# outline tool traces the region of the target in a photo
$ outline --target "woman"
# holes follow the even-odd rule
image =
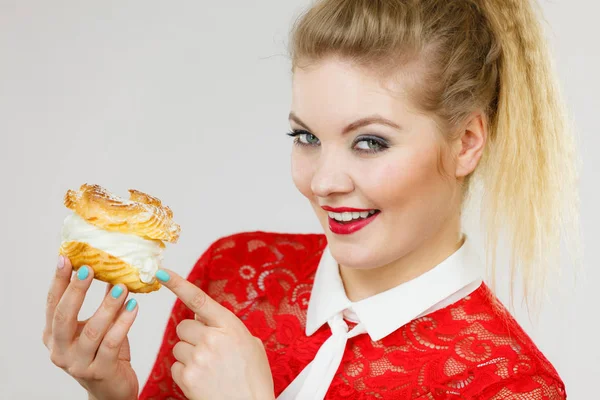
[[[292,36],[293,98],[290,119],[293,137],[292,168],[294,184],[310,202],[325,234],[243,233],[219,239],[203,254],[186,281],[171,271],[159,271],[157,278],[178,296],[154,367],[140,399],[165,399],[563,399],[567,396],[559,374],[481,280],[482,264],[461,226],[461,212],[475,181],[483,184],[487,253],[492,261],[502,232],[511,243],[511,272],[521,272],[528,299],[536,300],[556,255],[560,230],[575,190],[571,138],[566,132],[542,33],[531,3],[521,0],[320,0],[296,23]],[[94,399],[136,399],[139,385],[129,362],[127,332],[136,315],[136,303],[126,303],[123,287],[113,288],[96,314],[86,322],[75,321],[94,271],[72,278],[69,260],[61,259],[50,291],[45,338],[53,362],[74,376]]]

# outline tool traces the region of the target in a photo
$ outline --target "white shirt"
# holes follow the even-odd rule
[[[315,357],[279,396],[277,400],[322,400],[326,393],[340,364],[348,339],[366,332],[372,341],[378,341],[415,319],[445,307],[463,298],[478,288],[482,282],[483,265],[478,255],[472,247],[466,234],[465,241],[459,249],[435,267],[421,275],[396,287],[356,302],[350,301],[346,295],[340,274],[338,264],[332,256],[328,246],[324,249],[315,277],[307,312],[306,335],[311,337],[323,324],[328,323],[333,334],[322,344]],[[357,324],[349,333],[344,318]]]

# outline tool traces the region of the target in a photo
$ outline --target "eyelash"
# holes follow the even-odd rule
[[[355,145],[358,143],[365,141],[372,141],[376,143],[379,147],[379,149],[355,149],[355,151],[362,153],[366,153],[370,154],[379,153],[384,151],[389,148],[389,146],[386,141],[378,137],[374,136],[363,136],[353,144]],[[295,138],[294,143],[296,145],[304,147],[312,147],[317,146],[314,144],[309,144],[301,142],[299,136],[304,134],[305,135],[311,135],[316,138],[316,136],[307,131],[303,130],[294,130],[286,134],[289,136]]]

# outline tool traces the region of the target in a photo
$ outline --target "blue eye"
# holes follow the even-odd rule
[[[360,153],[377,153],[385,150],[390,147],[385,139],[374,136],[364,136],[357,139],[354,144],[353,150]],[[314,147],[320,145],[319,140],[316,136],[305,130],[294,130],[287,133],[288,136],[295,137],[294,144],[300,146],[307,146]],[[365,143],[367,146],[356,146],[361,143]]]
[[[364,148],[358,147],[362,150],[369,152],[376,152],[380,151],[385,148],[385,145],[376,140],[372,138],[364,138],[358,141],[357,140],[357,145],[360,143],[366,143],[366,148],[362,147]]]
[[[302,130],[295,130],[286,134],[289,136],[295,137],[294,143],[300,145],[311,146],[316,145],[318,141],[319,141],[317,137],[310,133],[306,131]]]

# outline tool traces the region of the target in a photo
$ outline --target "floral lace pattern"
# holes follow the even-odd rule
[[[325,399],[357,399],[361,400],[390,399],[496,399],[549,400],[566,399],[565,388],[557,372],[522,329],[483,283],[477,290],[454,304],[412,321],[381,340],[374,342],[366,335],[360,335],[349,340],[344,356]],[[306,311],[315,273],[326,242],[325,235],[269,233],[260,231],[236,234],[216,241],[201,257],[187,278],[236,314],[246,325],[252,334],[264,342],[272,372],[277,397],[313,358],[321,345],[332,334],[326,324],[310,337],[305,336]],[[139,399],[186,399],[171,377],[170,368],[174,361],[171,349],[178,340],[175,329],[181,320],[193,318],[193,314],[178,300],[174,305],[154,367]]]

